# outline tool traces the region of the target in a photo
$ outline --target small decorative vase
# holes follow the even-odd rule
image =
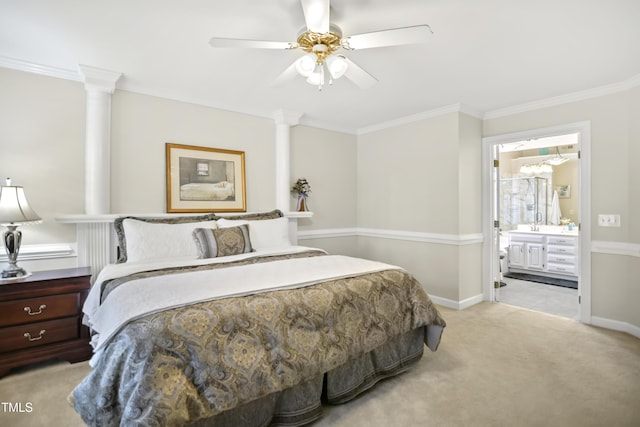
[[[298,197],[297,210],[298,212],[302,212],[307,211],[306,200],[306,196],[301,194]]]

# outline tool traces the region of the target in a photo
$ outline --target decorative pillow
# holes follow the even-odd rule
[[[217,222],[219,228],[224,228],[237,226],[246,223],[249,227],[249,232],[253,248],[258,249],[277,247],[292,246],[289,237],[289,222],[287,218],[282,217],[280,218],[272,219],[247,221],[243,220],[231,220],[224,218],[219,219]]]
[[[192,232],[198,251],[198,258],[209,258],[226,256],[253,252],[250,238],[248,225],[244,224],[238,226],[218,229],[206,228],[197,228]]]
[[[283,217],[283,212],[277,209],[272,211],[266,212],[249,213],[234,215],[227,215],[221,216],[215,215],[215,219],[220,219],[222,218],[230,220],[247,220],[245,221],[262,220],[274,219],[278,218]]]
[[[207,221],[212,221],[218,218],[215,214],[205,214],[207,215],[191,216],[181,216],[157,218],[150,218],[130,216],[116,218],[114,222],[114,227],[118,241],[118,263],[123,263],[128,260],[127,251],[127,236],[124,229],[123,223],[127,220],[134,220],[152,224],[174,224],[195,223]],[[193,247],[191,234],[191,230],[189,230],[188,237],[191,242],[191,246]]]
[[[178,223],[157,223],[142,221],[134,219],[126,219],[121,223],[126,239],[126,261],[142,261],[152,259],[192,256],[195,260],[198,254],[193,244],[192,233],[194,229],[204,227],[213,228],[217,227],[216,221],[209,221]]]

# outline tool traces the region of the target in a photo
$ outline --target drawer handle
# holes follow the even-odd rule
[[[31,333],[27,332],[22,335],[30,341],[33,342],[33,341],[37,341],[42,339],[46,331],[45,329],[44,329],[39,332],[39,336],[37,337],[31,337]]]
[[[38,315],[42,313],[45,308],[46,310],[46,306],[47,305],[43,304],[39,306],[39,310],[36,312],[31,312],[31,308],[29,307],[24,307],[24,311],[29,315],[31,316]]]

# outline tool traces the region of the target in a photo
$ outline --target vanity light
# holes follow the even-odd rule
[[[562,164],[569,160],[568,158],[561,156],[558,145],[557,147],[556,145],[556,156],[550,159],[546,160],[545,164],[546,163],[551,164],[549,165],[557,166]]]
[[[553,169],[551,165],[544,162],[543,163],[522,165],[520,168],[520,173],[529,174],[534,174],[553,173]]]

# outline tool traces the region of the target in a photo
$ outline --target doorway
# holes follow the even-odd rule
[[[579,288],[575,291],[552,288],[549,298],[555,297],[559,301],[570,297],[579,304],[575,318],[584,322],[590,322],[590,216],[589,212],[590,198],[590,124],[585,122],[571,124],[483,138],[483,195],[484,269],[483,278],[484,300],[509,303],[505,298],[514,296],[517,287],[523,289],[523,294],[516,296],[516,300],[525,296],[526,292],[533,292],[539,299],[544,297],[545,285],[537,285],[529,281],[515,282],[508,289],[510,279],[503,279],[503,272],[533,273],[534,277],[554,276],[560,278],[576,279]],[[556,157],[564,158],[563,162],[572,161],[577,168],[577,183],[569,183],[567,177],[562,175],[553,183],[552,163]],[[573,192],[574,202],[563,200],[564,211],[560,216],[550,208],[558,205],[558,200],[553,201],[556,191],[566,197]],[[567,269],[567,257],[556,256],[557,251],[575,250],[575,270]],[[498,194],[507,190],[515,193],[504,198]],[[560,247],[572,240],[576,246],[572,248]],[[508,242],[513,237],[523,237],[522,242]],[[506,283],[507,287],[500,287],[501,282]]]
[[[499,218],[501,286],[495,289],[495,301],[569,318],[578,319],[579,312],[578,295],[578,277],[579,255],[577,250],[579,201],[578,160],[579,146],[578,133],[562,135],[505,143],[497,145],[499,164],[499,183],[494,187],[498,192],[496,196]]]

